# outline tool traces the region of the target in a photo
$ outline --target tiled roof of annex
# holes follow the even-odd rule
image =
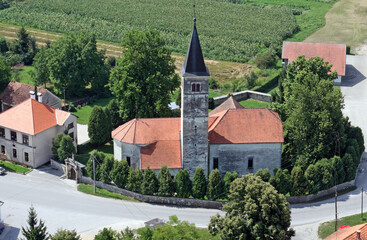
[[[340,229],[327,237],[323,240],[357,240],[357,230],[360,230],[360,239],[362,240],[366,240],[367,238],[367,223],[363,223],[365,224],[356,225],[354,226],[341,229]]]
[[[16,105],[30,98],[30,94],[29,93],[30,91],[34,91],[35,87],[32,85],[11,81],[4,90],[1,94],[0,97],[1,101],[2,101],[8,104]],[[47,91],[46,89],[39,87],[37,87],[37,92],[41,92],[43,94]]]
[[[35,135],[56,125],[62,125],[65,121],[70,115],[70,113],[57,109],[51,107],[30,98],[10,109],[0,114],[0,126],[32,135]]]
[[[316,43],[294,42],[283,42],[282,59],[288,59],[290,63],[298,58],[298,56],[304,55],[306,59],[317,56],[323,58],[325,62],[328,62],[333,65],[331,69],[332,71],[336,71],[339,76],[345,76],[346,62],[346,44],[334,44]]]

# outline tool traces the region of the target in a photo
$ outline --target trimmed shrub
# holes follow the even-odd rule
[[[59,160],[58,156],[58,152],[57,151],[60,146],[60,143],[63,137],[63,134],[62,133],[58,133],[53,141],[51,150],[52,150],[54,160]]]
[[[342,159],[338,156],[333,156],[335,157],[331,158],[332,165],[333,171],[333,178],[337,180],[337,184],[340,184],[344,182],[346,176]]]
[[[161,196],[173,196],[175,189],[174,182],[167,166],[165,165],[161,167],[158,177],[159,186],[158,193]]]
[[[96,160],[95,163],[95,172],[96,180],[99,181],[100,179],[100,167],[103,162],[103,161],[105,158],[105,154],[96,150],[93,150],[87,163],[86,168],[87,173],[89,177],[93,179],[93,156],[94,156]]]
[[[177,197],[181,197],[186,198],[190,197],[192,193],[192,183],[190,179],[188,171],[185,169],[180,169],[176,175],[175,178],[175,182],[177,194]]]
[[[75,146],[74,146],[72,138],[68,135],[63,135],[61,140],[60,142],[60,146],[57,151],[58,155],[58,161],[63,163],[64,162],[66,158],[71,158],[72,156],[72,154],[76,153]]]
[[[102,181],[102,182],[106,183],[110,183],[112,179],[112,173],[111,173],[113,169],[114,165],[114,160],[113,156],[105,156],[105,157],[101,165],[100,170],[100,177]]]
[[[282,170],[280,169],[274,169],[274,174],[269,180],[269,181],[278,191],[280,193],[284,194],[284,195],[291,191],[291,188],[290,175],[287,169]]]
[[[144,170],[143,175],[143,180],[141,188],[142,194],[149,195],[153,195],[158,192],[158,186],[159,188],[158,181],[158,180],[153,170],[149,168],[149,166]]]
[[[113,171],[112,169],[111,175],[115,184],[120,188],[126,188],[126,185],[128,181],[129,171],[130,173],[130,167],[125,159],[124,159],[120,161],[115,161],[114,164]]]
[[[74,230],[58,229],[56,233],[55,234],[50,236],[50,239],[53,240],[81,240],[81,237],[77,234],[78,233]]]
[[[197,167],[195,173],[194,172],[193,182],[192,180],[193,185],[192,189],[193,197],[199,199],[204,199],[206,192],[207,183],[206,182],[206,178],[203,170],[201,167]]]
[[[344,168],[345,176],[345,181],[350,181],[354,179],[356,174],[356,168],[354,164],[352,155],[348,153],[347,153],[343,156],[342,160]]]
[[[297,166],[293,168],[291,174],[291,195],[294,196],[298,196],[305,195],[307,192],[307,180],[305,176],[304,177],[304,173],[301,168]]]
[[[227,196],[228,194],[230,189],[230,185],[234,180],[238,178],[238,174],[235,170],[234,172],[226,172],[226,173],[224,177],[224,182],[225,192]]]
[[[97,235],[95,235],[94,240],[117,240],[117,235],[118,235],[116,231],[111,229],[112,228],[103,228],[103,230],[99,231]]]
[[[264,169],[260,169],[256,172],[255,176],[259,176],[264,182],[269,182],[271,176],[270,172],[268,168]]]
[[[139,193],[141,192],[141,188],[142,180],[143,178],[142,173],[140,169],[130,169],[128,180],[127,189],[134,192]]]
[[[216,200],[225,197],[224,184],[220,176],[219,170],[217,168],[210,173],[207,188],[207,195],[208,199],[212,200]]]

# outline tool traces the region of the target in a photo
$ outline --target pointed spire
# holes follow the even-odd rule
[[[182,73],[183,77],[186,74],[190,74],[198,76],[209,76],[209,73],[205,65],[203,56],[197,31],[196,26],[196,20],[194,17],[194,26],[191,38],[186,57],[184,64],[182,68]]]

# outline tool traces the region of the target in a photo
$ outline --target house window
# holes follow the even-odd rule
[[[16,132],[12,131],[11,132],[11,140],[17,141],[17,136]]]
[[[13,149],[13,158],[17,158],[17,150],[15,149]]]
[[[69,125],[68,123],[68,130],[73,128],[74,126],[72,121]]]
[[[27,135],[23,135],[23,144],[29,145],[29,137]]]
[[[218,169],[218,160],[220,159],[216,158],[213,158],[213,169]]]
[[[199,83],[193,83],[192,86],[192,92],[200,92],[201,91],[201,87]]]
[[[73,143],[74,141],[74,133],[73,132],[68,135],[72,138]]]
[[[26,151],[24,154],[24,158],[25,162],[29,162],[29,155]]]
[[[249,157],[248,160],[248,169],[253,169],[253,157]]]
[[[0,135],[1,137],[5,137],[5,129],[4,128],[0,128]]]
[[[131,158],[127,156],[126,159],[127,162],[130,167],[131,165]]]
[[[5,146],[3,145],[1,145],[1,153],[4,154],[5,154]]]

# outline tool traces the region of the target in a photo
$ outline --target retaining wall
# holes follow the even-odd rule
[[[157,204],[169,205],[173,205],[187,207],[207,208],[212,209],[222,209],[222,206],[227,202],[212,201],[208,200],[192,199],[186,198],[168,197],[145,195],[129,191],[129,190],[119,188],[113,185],[106,184],[96,180],[96,187],[104,189],[113,192],[121,194],[125,196],[130,197],[143,202]],[[93,185],[93,180],[88,177],[82,176],[81,182],[87,184]]]
[[[236,92],[232,94],[233,98],[237,101],[242,101],[250,98],[253,99],[266,102],[270,102],[271,98],[271,95],[266,93],[259,92],[247,90],[246,91]],[[229,96],[230,95],[222,95],[224,96],[215,97],[214,100],[214,105],[217,106],[224,102]]]

